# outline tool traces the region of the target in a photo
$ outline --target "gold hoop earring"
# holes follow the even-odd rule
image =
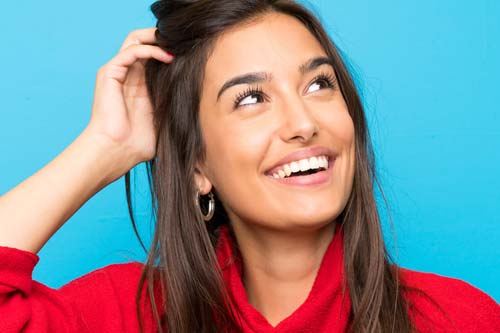
[[[200,199],[200,190],[196,190],[196,195],[195,202],[202,216],[204,221],[208,221],[213,217],[215,209],[215,201],[213,193],[210,191],[208,194],[209,198],[208,211],[206,215],[203,212],[199,201]]]

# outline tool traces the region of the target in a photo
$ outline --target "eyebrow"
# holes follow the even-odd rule
[[[219,91],[217,97],[217,102],[223,93],[223,92],[228,89],[236,85],[245,84],[252,84],[271,80],[273,76],[269,73],[263,72],[252,72],[236,76],[225,82]],[[325,64],[330,65],[333,69],[335,68],[333,60],[328,57],[322,57],[324,56],[311,59],[299,66],[298,71],[303,75],[314,70],[320,66]]]

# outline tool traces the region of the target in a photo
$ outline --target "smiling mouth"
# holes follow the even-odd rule
[[[280,166],[274,168],[266,174],[276,179],[283,179],[307,175],[311,175],[328,169],[330,157],[326,155],[321,155],[319,156],[315,156],[284,164]]]
[[[286,186],[297,186],[302,188],[312,186],[318,186],[329,183],[331,180],[333,175],[332,174],[333,166],[336,158],[328,159],[326,167],[321,166],[321,167],[309,169],[304,171],[300,170],[296,172],[292,172],[289,176],[281,177],[282,176],[275,173],[271,176],[272,175],[266,175],[273,181],[279,183]]]

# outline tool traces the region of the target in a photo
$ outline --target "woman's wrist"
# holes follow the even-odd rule
[[[99,189],[113,182],[119,178],[138,163],[134,157],[132,152],[123,145],[120,145],[104,135],[96,132],[90,128],[86,128],[75,141],[76,149],[80,151],[84,154],[83,158],[85,159],[84,163],[88,165],[89,171]]]

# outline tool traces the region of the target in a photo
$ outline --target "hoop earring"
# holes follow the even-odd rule
[[[208,221],[213,217],[215,209],[215,201],[213,193],[210,191],[208,194],[209,198],[210,196],[209,202],[208,211],[206,215],[203,213],[199,200],[200,200],[200,192],[197,188],[195,202],[202,216],[204,221]]]

